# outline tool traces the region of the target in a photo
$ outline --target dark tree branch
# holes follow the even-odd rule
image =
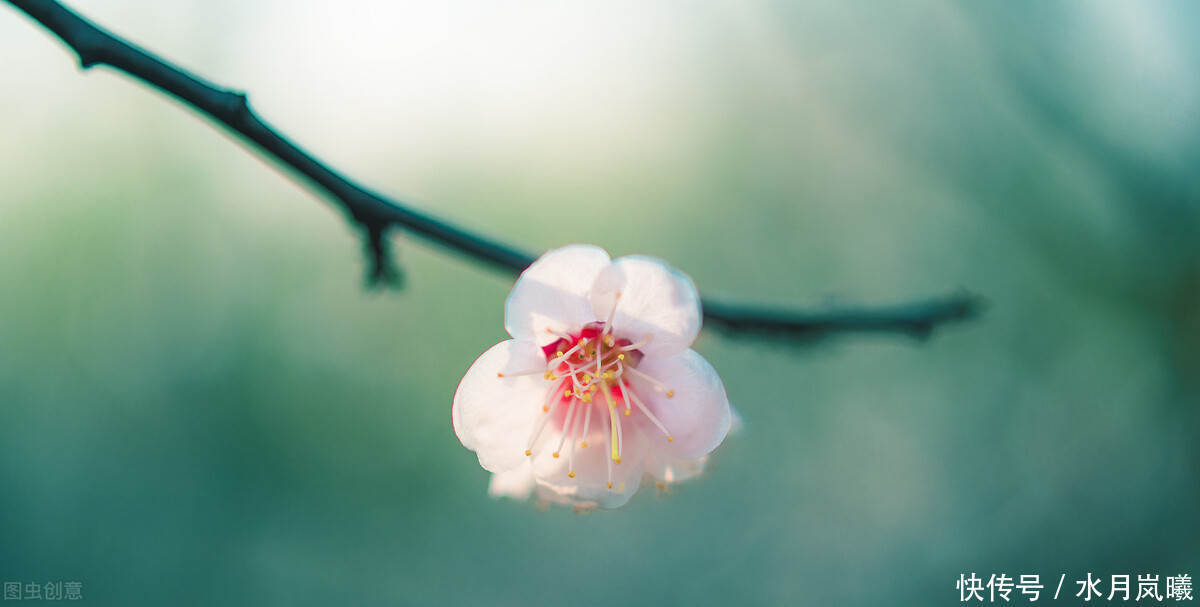
[[[392,226],[402,227],[452,251],[517,275],[535,260],[534,256],[401,205],[356,184],[301,149],[257,117],[250,107],[245,94],[213,85],[104,30],[53,0],[6,0],[48,29],[77,53],[83,69],[104,63],[187,103],[290,169],[296,178],[333,199],[364,231],[369,264],[368,279],[374,283],[396,283],[400,276],[388,249],[387,233]],[[705,299],[703,306],[705,322],[730,333],[753,334],[809,340],[835,333],[860,331],[892,332],[923,338],[943,323],[971,318],[980,311],[975,298],[965,293],[943,299],[887,308],[834,310],[826,312],[801,312],[716,302]]]
[[[846,307],[822,312],[809,312],[738,304],[728,305],[707,298],[704,303],[706,325],[725,332],[802,342],[815,341],[830,335],[857,332],[894,332],[922,340],[929,337],[937,326],[947,322],[973,318],[983,310],[982,300],[964,291],[944,298],[885,307],[859,308]]]

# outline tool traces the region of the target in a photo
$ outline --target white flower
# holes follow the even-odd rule
[[[512,338],[495,345],[474,361],[457,388],[452,407],[453,428],[463,445],[477,454],[481,466],[493,473],[490,494],[524,499],[534,492],[545,501],[615,509],[629,500],[646,473],[663,484],[677,482],[700,474],[707,456],[729,433],[732,413],[721,380],[708,362],[690,348],[702,323],[699,296],[690,278],[658,260],[634,255],[612,261],[604,250],[590,245],[572,245],[547,252],[519,277],[507,301],[505,327]]]

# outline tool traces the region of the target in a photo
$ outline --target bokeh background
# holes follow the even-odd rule
[[[365,291],[360,239],[340,216],[180,105],[102,67],[81,75],[65,47],[7,4],[0,7],[0,577],[5,581],[79,580],[89,603],[118,605],[537,604],[957,604],[959,574],[1040,574],[1048,592],[1066,574],[1061,602],[1070,604],[1084,574],[1200,575],[1200,41],[1197,3],[977,2],[630,2],[311,0],[76,0],[82,13],[216,82],[248,90],[259,113],[319,157],[372,187],[533,252],[575,241],[663,257],[691,274],[706,293],[779,304],[893,303],[967,288],[988,298],[987,315],[918,344],[896,336],[849,337],[796,348],[705,333],[695,347],[715,365],[747,424],[717,452],[708,477],[658,497],[649,487],[621,511],[583,515],[486,498],[487,474],[452,434],[448,407],[458,379],[478,354],[504,337],[501,310],[512,280],[403,236],[396,244],[408,283],[401,292]]]

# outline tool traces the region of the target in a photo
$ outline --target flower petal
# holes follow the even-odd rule
[[[647,453],[644,436],[636,424],[630,424],[623,416],[621,464],[612,464],[612,488],[607,487],[610,452],[608,445],[610,426],[602,408],[597,408],[594,413],[588,437],[576,436],[576,441],[564,445],[558,459],[552,456],[561,440],[561,434],[557,432],[544,438],[534,450],[533,469],[538,485],[538,494],[545,498],[547,493],[559,497],[548,501],[560,503],[567,502],[578,505],[595,505],[601,508],[611,509],[624,505],[637,490],[645,471],[645,460]],[[571,456],[575,477],[568,476],[568,449],[572,448],[574,452]],[[577,447],[584,439],[590,444],[587,448]]]
[[[510,470],[491,474],[488,491],[490,496],[494,498],[506,497],[522,501],[528,499],[536,486],[536,481],[534,477],[532,467],[528,465],[520,465]]]
[[[653,451],[647,459],[646,464],[646,472],[656,479],[666,483],[678,483],[698,476],[705,470],[707,456],[692,460],[685,460],[671,457],[659,451]]]
[[[697,290],[689,277],[656,258],[641,256],[628,256],[617,259],[600,272],[592,289],[591,301],[593,315],[599,319],[607,319],[616,304],[613,322],[613,334],[637,342],[643,340],[648,333],[652,341],[639,349],[649,358],[667,358],[688,349],[698,334],[701,323],[700,299]]]
[[[610,263],[610,257],[603,249],[590,245],[569,245],[546,253],[521,274],[507,300],[505,314],[505,328],[513,338],[531,340],[542,346],[552,343],[558,338],[547,331],[571,332],[578,331],[583,325],[596,320],[588,297],[597,277]]]
[[[531,341],[508,340],[491,347],[474,362],[461,381],[453,398],[452,419],[455,433],[464,446],[477,453],[481,467],[493,472],[502,472],[512,469],[527,461],[523,451],[551,385],[540,375],[498,377],[498,373],[508,374],[544,367],[546,363],[540,349]]]
[[[669,442],[661,431],[644,416],[640,416],[643,432],[650,438],[649,447],[678,459],[693,460],[702,457],[719,445],[728,433],[731,425],[731,412],[724,387],[717,373],[703,357],[690,349],[677,356],[666,359],[645,358],[635,370],[651,377],[665,387],[665,391],[637,375],[631,375],[632,386],[636,394],[673,437]]]

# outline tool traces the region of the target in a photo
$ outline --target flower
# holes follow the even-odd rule
[[[642,256],[626,256],[613,261],[601,247],[572,245],[547,252],[520,275],[506,303],[505,328],[512,338],[499,343],[484,352],[467,371],[455,392],[452,408],[453,429],[464,446],[477,454],[481,466],[493,473],[489,493],[523,500],[534,493],[544,501],[587,507],[616,508],[626,503],[647,474],[661,483],[674,483],[700,474],[708,455],[730,431],[732,413],[722,382],[710,364],[690,348],[701,326],[700,299],[691,279],[660,260]]]

